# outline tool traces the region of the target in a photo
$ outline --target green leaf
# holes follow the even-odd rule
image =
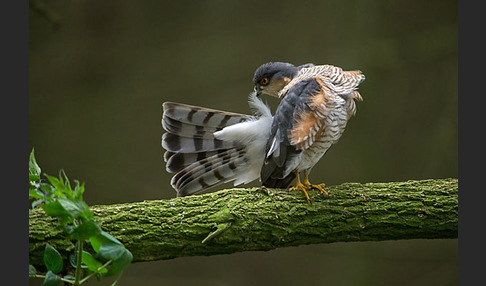
[[[87,266],[90,271],[94,272],[99,271],[97,272],[102,274],[106,273],[108,271],[106,268],[102,268],[102,269],[98,271],[98,270],[102,265],[102,263],[97,260],[89,253],[85,251],[83,251],[82,256],[82,262]]]
[[[90,210],[88,205],[83,201],[75,201],[68,199],[58,199],[58,201],[67,212],[72,216],[76,218],[80,217],[89,218],[87,219],[92,218],[92,214]]]
[[[103,243],[99,249],[99,255],[104,258],[109,259],[113,259],[113,260],[117,259],[123,255],[126,249],[123,245],[111,243]]]
[[[85,182],[81,183],[77,180],[75,180],[75,189],[74,187],[73,195],[74,199],[78,200],[82,200],[82,196],[84,192],[85,186],[84,188]]]
[[[99,253],[99,249],[103,242],[103,237],[102,239],[101,235],[97,235],[97,236],[90,237],[89,240],[93,249],[96,253]]]
[[[103,232],[99,234],[108,242],[111,242],[116,244],[123,245],[120,241],[108,233],[104,231],[101,231]]]
[[[123,247],[123,251],[119,257],[113,261],[108,271],[105,275],[108,276],[114,275],[121,272],[124,268],[130,264],[133,258],[133,257],[130,251]]]
[[[95,251],[95,252],[99,253],[99,250],[102,244],[108,243],[112,243],[116,244],[123,245],[120,241],[106,232],[102,230],[98,235],[89,238],[91,245]]]
[[[44,262],[48,270],[52,271],[53,273],[57,273],[61,271],[63,267],[63,260],[59,252],[53,247],[48,243],[46,243],[46,245],[44,253]]]
[[[51,201],[53,202],[49,202],[42,205],[43,210],[45,211],[47,215],[57,217],[66,216],[70,216],[70,215],[61,204],[59,201]]]
[[[29,174],[29,181],[31,184],[32,185],[36,184],[34,183],[40,181],[40,176],[38,175],[33,174]]]
[[[46,274],[44,281],[42,285],[43,286],[57,286],[61,285],[61,277],[60,277],[52,272],[53,271],[48,271]]]
[[[45,174],[44,175],[52,185],[56,188],[63,188],[64,186],[64,184],[56,177]]]
[[[95,236],[101,233],[101,229],[97,223],[93,220],[91,219],[86,221],[85,221],[78,226],[72,231],[71,236],[73,239],[80,240],[84,240],[88,239],[93,236]]]
[[[70,236],[73,232],[76,227],[74,224],[67,224],[63,225],[63,228],[66,234]]]
[[[29,157],[29,181],[38,181],[40,177],[41,171],[41,170],[35,159],[34,150],[33,148],[32,150]],[[32,177],[30,176],[31,174],[32,176]]]
[[[59,173],[59,177],[61,182],[63,182],[64,186],[64,191],[63,189],[65,196],[69,199],[74,200],[73,193],[72,188],[71,190],[70,182],[66,174],[62,168]],[[64,181],[63,179],[64,177]]]
[[[40,199],[44,198],[44,194],[40,191],[36,189],[30,189],[29,192],[29,199]]]
[[[32,209],[33,209],[38,206],[38,205],[43,203],[44,201],[43,199],[39,199],[32,202]]]
[[[29,264],[29,277],[32,277],[36,275],[37,271],[35,267],[33,265]]]
[[[77,267],[77,253],[74,253],[69,256],[69,261],[72,268],[73,266],[73,269],[76,269]],[[81,268],[83,269],[88,267],[87,266],[83,264],[81,264]]]
[[[55,189],[53,186],[47,183],[40,183],[39,187],[40,187],[41,190],[50,195],[52,195],[54,193]]]
[[[54,195],[60,198],[66,198],[65,192],[65,188],[66,188],[62,179],[63,178],[58,178],[45,174],[44,175],[48,180],[50,183],[54,188],[53,195]]]
[[[121,272],[127,265],[131,263],[133,256],[130,251],[123,246],[119,241],[115,239],[118,243],[115,243],[111,241],[106,242],[100,245],[98,255],[106,259],[111,259],[113,261],[106,275],[108,276],[116,274]],[[111,235],[108,236],[112,237]]]
[[[106,275],[108,276],[116,274],[121,272],[127,265],[131,263],[133,256],[130,251],[124,247],[122,243],[118,240],[109,234],[103,231],[98,235],[90,238],[90,241],[93,248],[99,255],[100,257],[113,260],[113,261]]]
[[[72,254],[69,255],[69,261],[71,266],[75,269],[77,268],[77,256],[80,244],[79,241],[76,241],[74,249]],[[87,269],[87,266],[83,264],[81,264],[81,268],[83,269]]]

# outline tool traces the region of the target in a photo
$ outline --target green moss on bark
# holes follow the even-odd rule
[[[252,250],[263,251],[283,247],[307,244],[352,241],[372,241],[423,238],[457,238],[458,220],[458,179],[434,179],[428,180],[382,183],[349,183],[326,187],[330,197],[326,198],[319,193],[311,191],[312,203],[307,203],[301,192],[289,192],[285,190],[237,189],[223,190],[213,193],[198,196],[112,205],[101,205],[92,207],[95,218],[103,229],[117,238],[132,252],[135,261],[150,261],[185,256],[221,254]],[[29,210],[29,251],[30,263],[36,266],[42,263],[42,252],[47,241],[65,254],[75,246],[65,239],[55,220],[45,216],[41,209]]]

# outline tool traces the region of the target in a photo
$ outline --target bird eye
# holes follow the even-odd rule
[[[266,78],[261,79],[260,83],[261,85],[265,85],[268,84],[269,81],[268,78],[264,77]]]

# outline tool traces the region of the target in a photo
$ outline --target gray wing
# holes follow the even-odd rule
[[[264,163],[261,170],[261,180],[263,185],[267,187],[284,188],[290,184],[295,176],[289,166],[297,165],[298,155],[303,151],[298,149],[293,145],[290,137],[290,133],[299,117],[299,114],[310,111],[309,101],[314,94],[320,90],[319,84],[312,78],[301,81],[290,88],[282,100],[277,109],[272,123],[271,134],[266,146]]]

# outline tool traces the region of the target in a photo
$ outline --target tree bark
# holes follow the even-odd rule
[[[294,191],[255,188],[247,189],[236,188],[197,196],[111,205],[99,205],[91,207],[95,217],[102,229],[119,239],[133,253],[133,262],[159,260],[185,256],[226,254],[243,251],[264,251],[282,247],[319,243],[358,241],[373,241],[422,238],[458,238],[458,179],[432,179],[383,183],[348,183],[326,187],[329,194],[327,198],[317,191],[310,191],[311,203],[307,202],[302,192]],[[67,239],[54,218],[46,216],[42,209],[29,210],[29,263],[38,266],[43,264],[43,251],[47,242],[56,247],[65,258],[74,248],[73,243]]]

